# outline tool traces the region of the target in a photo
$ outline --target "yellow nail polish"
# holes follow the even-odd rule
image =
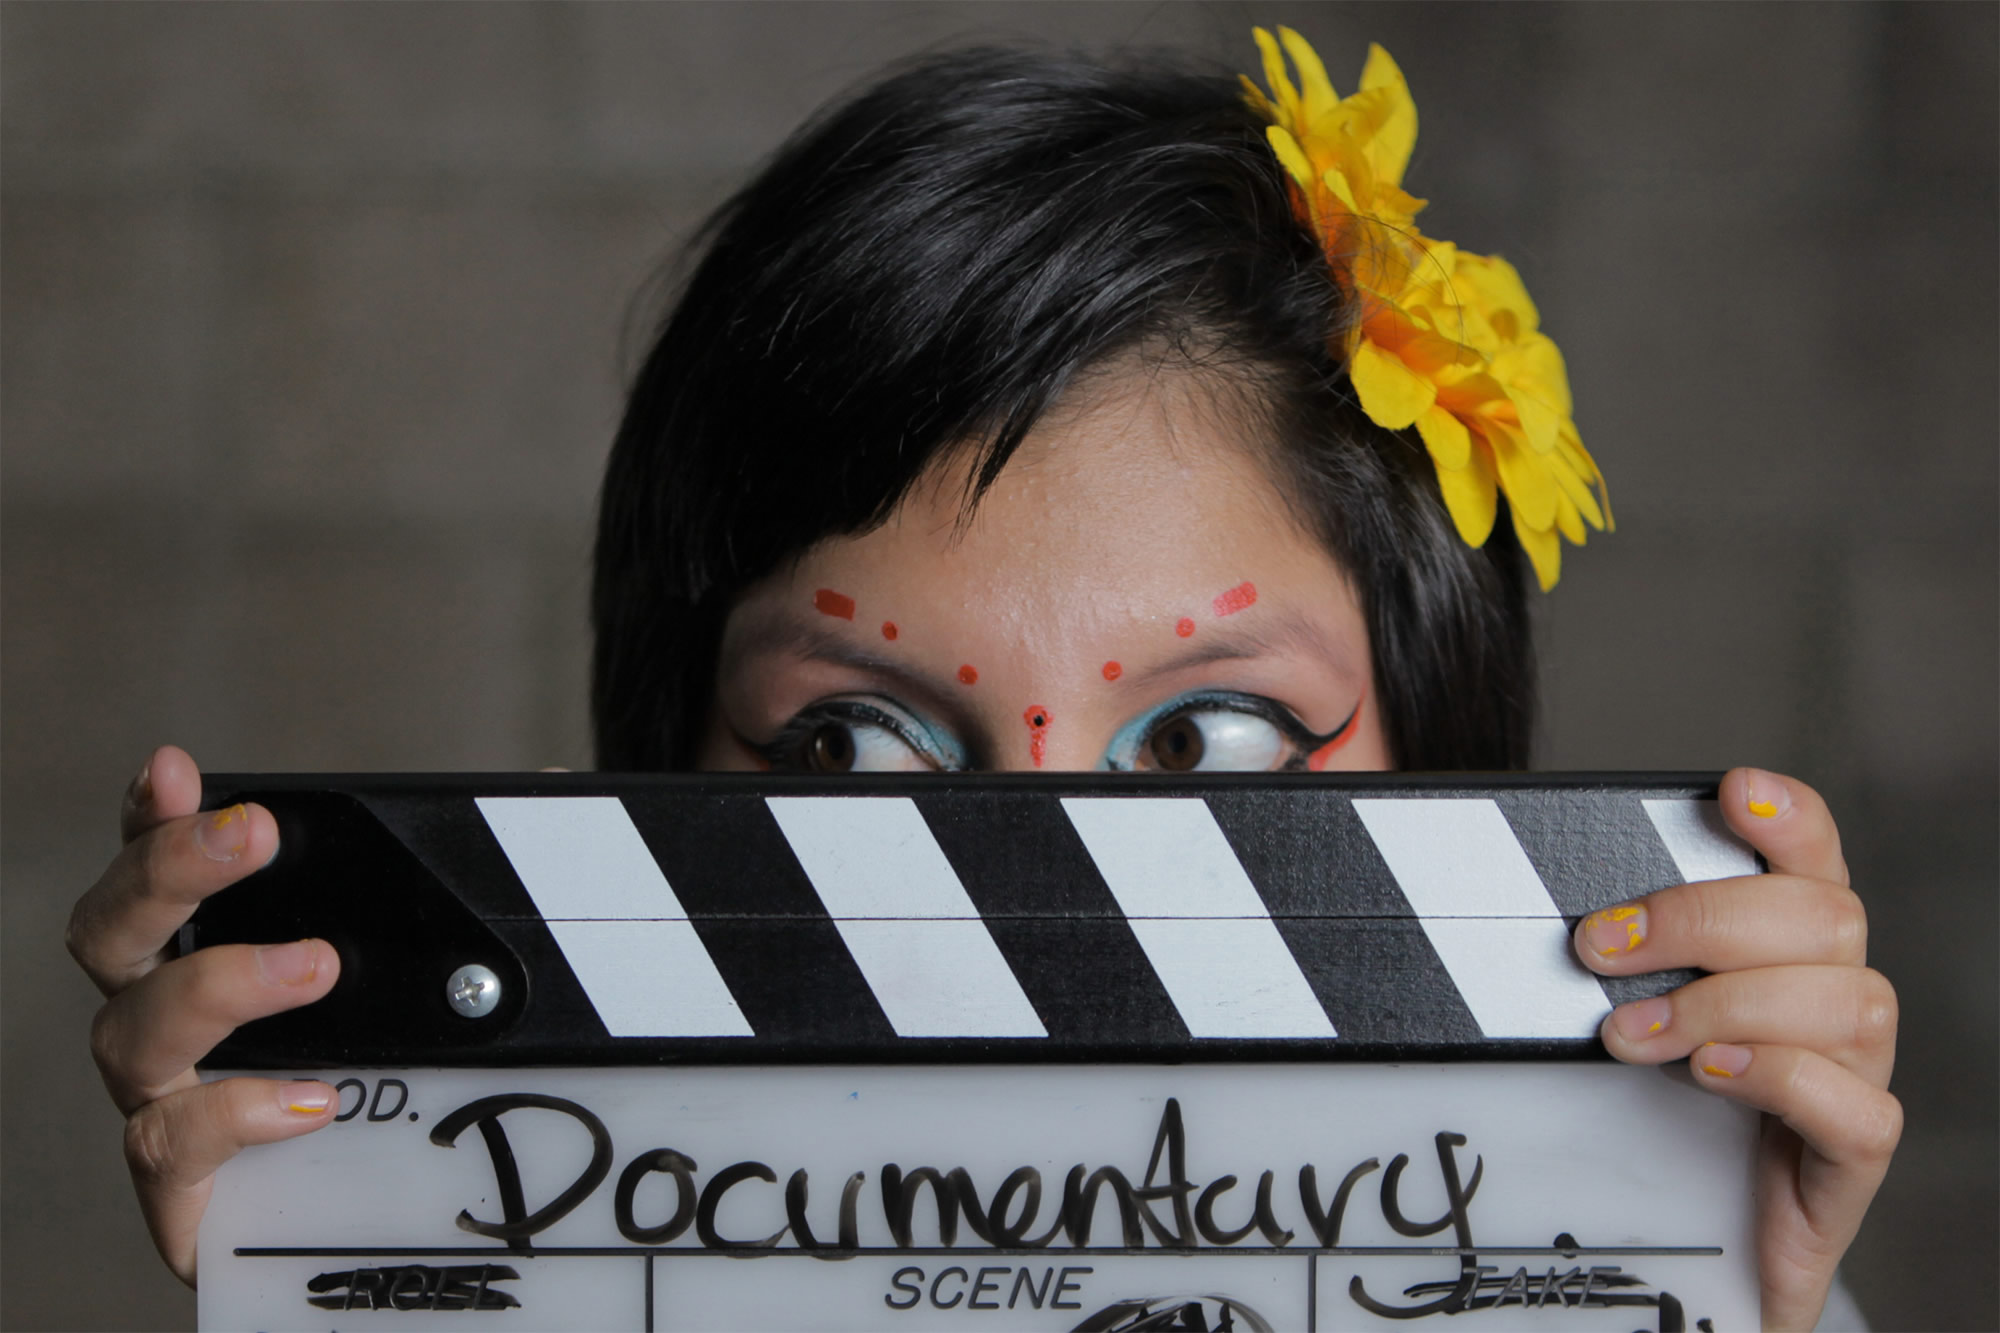
[[[1646,923],[1645,909],[1634,904],[1598,910],[1585,919],[1584,939],[1601,957],[1631,952],[1644,942]]]
[[[1745,780],[1745,797],[1747,810],[1754,816],[1765,819],[1775,818],[1780,813],[1775,802],[1768,800],[1759,800],[1748,778]]]
[[[1612,1022],[1618,1036],[1628,1043],[1645,1042],[1666,1028],[1672,1017],[1671,1002],[1666,996],[1657,996],[1619,1006],[1613,1011]]]
[[[1740,1076],[1747,1071],[1753,1058],[1752,1049],[1737,1045],[1709,1042],[1698,1049],[1701,1059],[1699,1067],[1702,1072],[1713,1077],[1732,1079]]]
[[[246,807],[240,803],[214,812],[198,823],[195,830],[196,841],[203,854],[213,861],[232,861],[248,847],[249,825]]]
[[[318,1115],[327,1110],[332,1101],[332,1092],[323,1084],[307,1081],[286,1083],[279,1090],[279,1102],[289,1112],[302,1115]]]

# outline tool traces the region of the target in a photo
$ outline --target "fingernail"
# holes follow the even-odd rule
[[[1789,797],[1784,785],[1771,775],[1753,770],[1746,773],[1745,784],[1746,809],[1754,816],[1764,819],[1774,819],[1789,808]]]
[[[302,1115],[317,1115],[322,1113],[331,1105],[332,1092],[324,1083],[302,1081],[286,1083],[278,1089],[278,1103],[287,1111]]]
[[[152,796],[150,777],[151,757],[149,756],[133,781],[130,790],[130,803],[135,810],[143,811],[150,807]]]
[[[1753,1051],[1749,1048],[1736,1045],[1710,1042],[1700,1047],[1696,1054],[1696,1062],[1702,1073],[1716,1077],[1733,1079],[1744,1074],[1752,1063]]]
[[[1671,1019],[1671,1003],[1666,996],[1658,996],[1623,1005],[1613,1011],[1612,1021],[1620,1036],[1629,1043],[1641,1043],[1665,1030]]]
[[[247,847],[249,829],[246,806],[240,804],[202,816],[196,827],[195,840],[205,856],[214,861],[225,862],[235,860]]]
[[[294,942],[260,947],[257,953],[257,963],[265,983],[288,986],[302,984],[312,980],[317,971],[317,951],[312,941],[303,940]]]
[[[1601,957],[1631,953],[1644,942],[1647,923],[1646,908],[1636,904],[1624,904],[1595,911],[1584,920],[1583,933],[1586,944]]]

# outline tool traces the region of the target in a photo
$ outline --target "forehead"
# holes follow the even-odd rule
[[[882,608],[920,606],[961,619],[1033,617],[1106,621],[1183,613],[1187,602],[1253,580],[1271,590],[1344,588],[1345,578],[1319,542],[1303,530],[1272,478],[1267,447],[1249,414],[1192,374],[1127,372],[1102,377],[1044,417],[977,505],[967,512],[964,465],[942,467],[919,483],[883,527],[861,536],[831,539],[807,551],[787,583],[866,589]]]

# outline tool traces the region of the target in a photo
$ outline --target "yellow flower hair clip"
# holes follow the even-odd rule
[[[1482,547],[1497,518],[1496,492],[1505,492],[1516,534],[1546,591],[1559,579],[1561,538],[1583,545],[1586,523],[1601,530],[1611,522],[1603,478],[1576,431],[1564,362],[1554,342],[1538,330],[1538,313],[1512,264],[1424,237],[1414,222],[1426,203],[1401,189],[1417,133],[1417,113],[1401,71],[1382,47],[1372,44],[1357,93],[1338,98],[1318,56],[1298,32],[1280,27],[1277,38],[1256,28],[1269,94],[1244,78],[1249,103],[1269,120],[1268,141],[1296,187],[1295,204],[1356,296],[1358,317],[1343,348],[1360,405],[1371,420],[1392,431],[1415,425],[1436,467],[1444,501],[1463,540]],[[1287,73],[1286,54],[1299,75],[1297,87]]]

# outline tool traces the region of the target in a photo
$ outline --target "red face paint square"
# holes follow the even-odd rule
[[[1212,604],[1215,616],[1224,617],[1235,613],[1255,604],[1257,597],[1256,589],[1252,582],[1245,582],[1216,596]]]
[[[849,620],[853,619],[856,607],[854,599],[830,589],[817,589],[814,595],[814,607],[822,614]]]

